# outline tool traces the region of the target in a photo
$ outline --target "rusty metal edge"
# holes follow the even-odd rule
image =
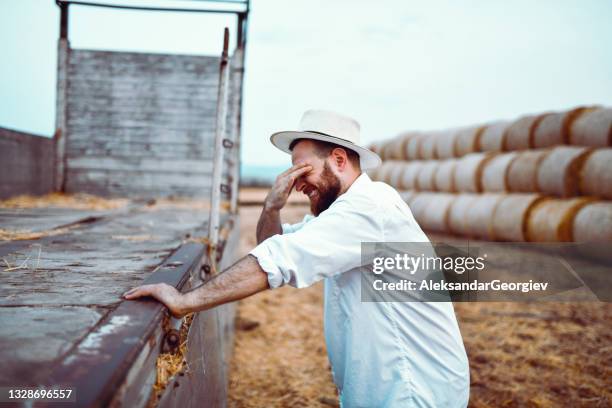
[[[80,407],[100,407],[107,406],[123,383],[131,366],[156,330],[160,328],[165,311],[165,307],[161,303],[151,300],[121,302],[117,308],[105,316],[73,349],[64,359],[56,363],[46,384],[42,385],[53,386],[61,385],[75,388],[77,402],[69,405]],[[164,282],[180,289],[187,281],[194,266],[198,266],[204,254],[204,246],[199,243],[189,242],[182,245],[160,264],[160,268],[146,279],[142,284],[148,284]],[[35,406],[48,406],[45,402]],[[179,262],[181,266],[170,266]]]

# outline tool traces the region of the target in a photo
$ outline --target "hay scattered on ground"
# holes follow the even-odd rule
[[[8,241],[31,240],[36,240],[42,238],[42,237],[53,236],[66,233],[71,229],[67,227],[65,228],[60,228],[48,230],[33,232],[29,230],[16,230],[0,229],[0,241]]]
[[[576,303],[460,303],[455,306],[470,363],[471,373],[471,393],[470,406],[477,407],[505,406],[546,407],[570,406],[575,407],[612,407],[612,372],[612,303]]]
[[[308,288],[299,290],[289,287],[264,292],[239,302],[238,319],[239,327],[236,333],[234,351],[230,369],[229,406],[238,408],[249,407],[302,407],[306,406],[323,407],[337,406],[336,388],[332,381],[323,334],[322,287],[320,283]],[[261,207],[241,207],[241,230],[240,255],[244,255],[255,246],[255,228]],[[292,207],[282,210],[283,221],[294,222],[301,220],[308,207]]]
[[[81,193],[74,194],[51,193],[46,195],[40,196],[21,195],[5,200],[0,200],[0,208],[35,208],[54,207],[75,209],[88,210],[107,210],[121,208],[127,205],[129,199],[109,199]]]

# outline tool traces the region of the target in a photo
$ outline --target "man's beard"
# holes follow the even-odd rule
[[[340,180],[338,178],[331,170],[327,162],[325,161],[320,182],[316,185],[317,193],[316,197],[310,200],[310,208],[313,215],[317,216],[330,207],[333,202],[338,198],[341,188]]]

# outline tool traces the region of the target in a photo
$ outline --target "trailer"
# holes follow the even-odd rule
[[[235,306],[231,304],[174,319],[163,305],[153,300],[124,301],[120,294],[139,284],[165,282],[183,291],[200,285],[236,260],[239,219],[237,209],[243,76],[249,1],[234,1],[212,7],[182,9],[57,0],[60,11],[56,114],[56,129],[52,139],[0,128],[0,199],[0,261],[0,338],[2,402],[18,406],[52,406],[63,400],[9,398],[8,391],[54,389],[70,390],[70,406],[87,407],[226,406],[228,366],[233,344]],[[235,14],[236,49],[229,51],[229,28],[225,30],[220,56],[161,54],[73,49],[68,38],[69,10],[74,7],[107,7],[155,12],[169,11]]]

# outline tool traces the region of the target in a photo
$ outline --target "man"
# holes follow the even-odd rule
[[[291,154],[293,166],[278,177],[266,200],[257,228],[258,246],[248,255],[207,283],[184,294],[166,284],[144,285],[125,293],[126,300],[150,295],[165,304],[174,316],[207,309],[228,302],[241,299],[266,289],[288,284],[301,289],[325,278],[325,337],[334,380],[338,388],[342,407],[466,407],[469,394],[469,366],[452,303],[406,302],[361,302],[361,242],[429,242],[396,190],[386,184],[372,181],[362,170],[379,166],[380,157],[359,145],[359,124],[354,120],[331,112],[312,110],[304,114],[298,131],[279,132],[271,136],[272,144]],[[309,196],[312,214],[296,225],[281,224],[279,213],[293,188]],[[289,316],[292,310],[279,310]]]

